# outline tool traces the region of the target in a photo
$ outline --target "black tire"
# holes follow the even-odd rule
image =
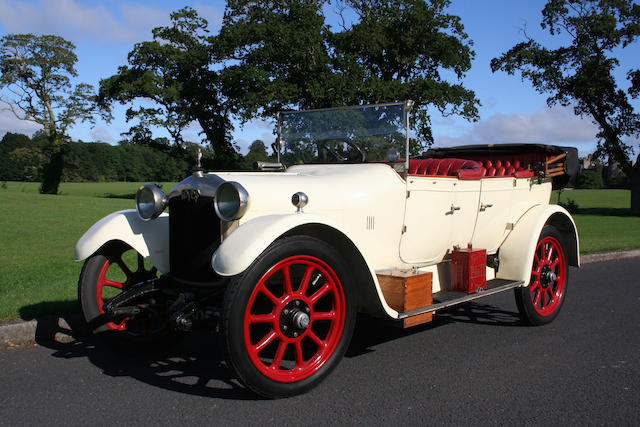
[[[157,272],[155,268],[146,269],[143,257],[129,246],[120,243],[116,243],[105,246],[85,261],[80,276],[78,284],[78,297],[88,331],[96,334],[101,333],[104,337],[108,336],[112,344],[129,343],[135,343],[148,344],[172,336],[172,330],[167,323],[131,321],[127,318],[119,319],[108,319],[101,307],[104,302],[136,283],[152,279],[157,277]]]
[[[356,295],[352,275],[342,257],[331,247],[319,239],[306,236],[293,236],[280,239],[264,251],[245,272],[230,283],[225,295],[222,331],[227,350],[227,358],[244,384],[258,394],[271,398],[291,396],[303,393],[316,386],[336,367],[347,349],[354,329],[356,313]],[[290,280],[284,279],[288,273]]]
[[[515,289],[515,300],[522,320],[526,323],[532,325],[542,325],[552,322],[557,316],[564,302],[569,280],[569,272],[563,236],[552,225],[546,225],[543,229],[537,243],[532,266],[529,286]]]

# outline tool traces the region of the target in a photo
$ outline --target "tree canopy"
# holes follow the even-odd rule
[[[622,49],[635,42],[640,34],[640,6],[629,0],[549,0],[542,11],[541,27],[561,40],[569,40],[566,44],[554,49],[545,47],[531,38],[515,46],[501,56],[491,60],[492,71],[502,70],[510,74],[520,73],[523,79],[529,80],[538,92],[550,94],[546,103],[573,106],[575,114],[591,118],[598,125],[598,153],[603,154],[616,161],[632,183],[632,193],[631,208],[633,213],[640,215],[640,161],[632,162],[632,148],[627,139],[640,134],[640,116],[631,105],[630,98],[636,98],[640,91],[640,72],[636,68],[626,71],[630,86],[626,91],[619,86],[614,74],[620,64],[615,55]]]
[[[209,35],[207,24],[193,9],[185,8],[171,15],[172,25],[153,29],[154,40],[137,44],[129,55],[129,65],[120,68],[117,74],[101,81],[100,96],[105,105],[113,100],[125,104],[142,98],[154,101],[156,106],[129,108],[126,118],[139,120],[128,134],[139,139],[151,137],[147,130],[153,125],[166,128],[176,143],[181,144],[183,129],[194,120],[201,125],[207,140],[217,152],[233,154],[230,143],[231,116],[245,122],[257,118],[273,118],[277,110],[304,109],[398,101],[414,99],[419,139],[424,145],[432,142],[430,127],[430,109],[436,109],[445,114],[458,114],[469,120],[477,120],[479,103],[474,93],[461,85],[460,80],[469,68],[474,54],[471,43],[458,17],[445,13],[450,0],[396,0],[342,1],[338,3],[358,16],[353,25],[335,29],[329,27],[324,11],[327,0],[274,0],[263,2],[233,0],[228,2],[219,34]]]
[[[126,105],[139,98],[154,101],[153,107],[141,106],[128,108],[126,115],[127,121],[138,119],[127,134],[135,140],[151,139],[150,127],[157,126],[166,129],[175,143],[180,146],[184,143],[183,132],[190,123],[195,122],[200,125],[205,141],[211,144],[219,161],[218,167],[227,167],[237,161],[231,141],[232,124],[229,120],[227,108],[220,98],[219,74],[210,67],[212,60],[207,38],[208,24],[195,10],[187,7],[171,14],[171,25],[153,29],[153,40],[136,44],[128,56],[128,65],[120,67],[117,74],[101,81],[99,95],[102,105],[115,101]]]
[[[228,1],[220,33],[210,38],[216,60],[228,64],[220,72],[224,94],[229,100],[233,110],[243,120],[259,117],[271,117],[281,109],[302,109],[398,101],[414,99],[419,139],[424,143],[432,143],[429,108],[435,108],[445,115],[458,114],[469,120],[477,120],[479,103],[473,91],[466,89],[458,82],[450,83],[442,76],[450,71],[459,81],[469,69],[474,53],[469,39],[458,17],[445,13],[450,0],[411,0],[407,1],[395,0],[344,1],[342,12],[352,11],[358,17],[353,25],[334,30],[327,25],[323,10],[325,2],[308,0],[255,2],[247,0]]]

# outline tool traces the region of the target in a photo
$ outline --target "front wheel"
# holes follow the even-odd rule
[[[355,323],[355,296],[353,280],[345,262],[334,249],[318,239],[304,236],[282,238],[271,245],[243,274],[230,284],[225,297],[223,331],[230,362],[245,385],[261,395],[269,397],[283,397],[303,393],[318,384],[339,362],[347,349]]]
[[[157,277],[157,271],[155,267],[146,265],[144,257],[126,244],[115,243],[106,246],[86,260],[82,270],[78,284],[78,296],[86,323],[92,333],[109,332],[112,337],[117,337],[116,341],[123,339],[130,343],[150,343],[161,338],[167,338],[171,331],[165,319],[160,318],[156,319],[149,316],[133,319],[123,316],[115,318],[110,318],[105,314],[103,307],[106,302],[134,285]],[[137,302],[144,307],[158,308],[166,303],[160,295],[153,298]]]
[[[533,325],[541,325],[549,323],[556,318],[563,304],[567,289],[569,274],[562,237],[554,226],[548,225],[543,228],[536,247],[532,266],[530,282],[528,287],[516,288],[515,292],[516,302],[522,319],[527,323]]]

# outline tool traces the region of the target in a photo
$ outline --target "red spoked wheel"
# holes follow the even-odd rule
[[[108,319],[104,312],[103,307],[106,302],[134,284],[146,281],[157,277],[157,269],[152,266],[147,267],[143,256],[126,245],[113,245],[89,257],[84,265],[78,285],[78,294],[84,316],[87,323],[94,332],[117,331],[125,332],[129,335],[146,335],[152,327],[148,322],[135,322],[126,317],[115,319]]]
[[[345,317],[345,300],[341,283],[335,272],[322,260],[309,256],[291,256],[277,263],[262,276],[256,285],[247,305],[244,322],[244,337],[247,350],[254,365],[267,377],[277,381],[294,382],[307,378],[324,365],[336,349],[343,330]]]
[[[225,296],[224,332],[230,361],[243,382],[254,391],[269,397],[281,397],[302,393],[321,381],[337,364],[346,350],[353,330],[355,315],[355,297],[351,275],[344,262],[333,249],[323,242],[305,235],[281,239],[275,243],[240,277],[230,285]]]
[[[516,289],[516,301],[522,317],[529,323],[538,325],[551,322],[557,315],[563,303],[568,282],[568,271],[566,259],[561,237],[556,229],[551,226],[545,226],[539,239],[535,250],[530,282],[528,287]]]

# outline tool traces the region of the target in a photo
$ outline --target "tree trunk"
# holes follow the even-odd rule
[[[634,166],[633,172],[630,177],[631,185],[631,214],[635,216],[640,216],[640,170]]]
[[[53,135],[49,137],[50,143],[49,150],[50,154],[48,163],[44,165],[43,172],[42,183],[40,189],[40,194],[58,194],[58,190],[62,175],[64,163],[63,150],[62,143],[56,135]]]

